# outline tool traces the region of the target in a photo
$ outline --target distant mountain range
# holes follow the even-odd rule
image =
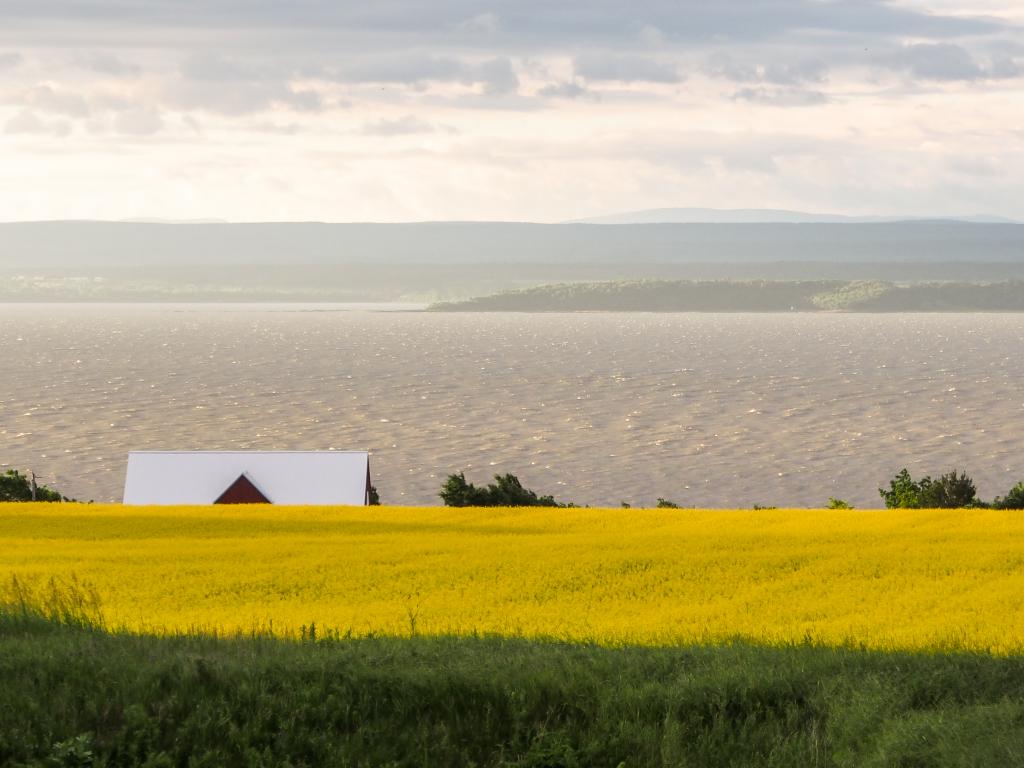
[[[230,223],[226,220],[216,218],[202,219],[169,219],[145,217],[121,219],[116,223],[146,224],[175,224],[225,224]]]
[[[1001,224],[1022,223],[1015,220],[1003,217],[983,215],[945,216],[851,216],[833,214],[820,214],[786,210],[766,209],[658,208],[600,216],[576,220],[568,223],[603,224],[625,225],[630,224],[743,224],[766,223],[789,224],[846,224],[887,223],[907,221],[954,221],[976,223]]]
[[[347,264],[576,264],[821,262],[825,263],[892,262],[1024,262],[1024,224],[980,223],[941,220],[861,223],[810,222],[796,226],[785,223],[689,223],[595,225],[492,222],[450,222],[387,224],[267,223],[240,224],[200,223],[163,224],[68,221],[0,224],[0,269],[113,266],[316,265]]]

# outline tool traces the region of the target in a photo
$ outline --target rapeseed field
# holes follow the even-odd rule
[[[100,596],[107,625],[160,634],[194,630],[223,633],[262,631],[295,637],[311,625],[349,635],[493,634],[621,644],[674,645],[742,640],[768,644],[811,642],[882,649],[936,650],[969,649],[1013,654],[1024,649],[1024,514],[990,510],[820,511],[798,510],[725,511],[608,509],[294,508],[249,505],[236,507],[127,507],[116,505],[0,504],[0,599],[13,582],[40,589],[51,578],[88,585]]]

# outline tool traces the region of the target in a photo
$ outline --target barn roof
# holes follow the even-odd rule
[[[369,480],[369,457],[366,451],[138,451],[129,453],[123,503],[131,505],[160,505],[164,504],[201,505],[212,504],[244,475],[271,503],[301,505],[366,505]]]

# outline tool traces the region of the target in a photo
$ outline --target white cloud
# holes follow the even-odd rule
[[[46,132],[46,128],[42,120],[32,112],[22,111],[7,121],[4,129],[6,134],[35,133],[42,133]]]
[[[828,101],[827,97],[820,91],[791,88],[748,87],[739,89],[734,95],[735,99],[782,107],[807,107],[821,105]]]
[[[913,78],[926,81],[973,81],[987,79],[1014,79],[1024,74],[1024,67],[1012,56],[1000,53],[986,60],[983,56],[973,54],[960,45],[949,43],[919,43],[904,46],[883,58],[881,63],[887,68],[905,72]]]
[[[577,75],[591,81],[606,81],[672,83],[680,82],[683,78],[675,65],[670,62],[639,55],[613,55],[596,53],[579,56],[575,59],[574,66]]]
[[[433,125],[417,118],[413,115],[407,115],[392,119],[384,119],[368,123],[363,126],[362,131],[365,135],[381,136],[385,137],[431,133],[437,130]]]
[[[483,13],[474,16],[458,24],[457,27],[460,31],[474,36],[480,35],[491,37],[497,34],[501,28],[500,18],[495,13]]]
[[[0,128],[15,139],[0,145],[7,190],[27,189],[38,176],[48,177],[47,194],[36,201],[0,189],[0,209],[15,217],[71,215],[83,204],[83,179],[111,178],[91,214],[121,219],[144,198],[155,207],[149,214],[169,218],[420,218],[528,218],[558,221],[607,210],[678,205],[736,205],[841,209],[863,200],[920,210],[912,196],[926,194],[929,204],[1023,216],[1024,152],[1024,107],[1015,95],[1024,89],[1024,27],[1012,18],[1012,0],[933,0],[838,2],[818,0],[653,0],[553,3],[543,0],[345,2],[265,0],[247,5],[242,24],[237,0],[130,3],[117,0],[5,0],[0,11]]]
[[[38,85],[26,91],[21,95],[20,103],[38,110],[67,116],[75,118],[87,117],[90,112],[88,102],[80,94],[64,89],[56,89],[48,85]]]
[[[946,43],[909,45],[890,57],[888,63],[890,67],[907,70],[914,77],[929,80],[973,80],[983,76],[984,70],[966,50],[958,45]]]
[[[476,70],[476,75],[483,86],[484,93],[492,95],[499,95],[515,92],[519,85],[519,80],[513,68],[510,60],[506,57],[500,57],[482,63]]]
[[[879,0],[840,3],[815,0],[733,0],[711,3],[706,0],[636,0],[630,3],[610,0],[555,4],[547,0],[492,0],[484,9],[462,0],[395,0],[385,3],[354,3],[331,0],[273,1],[246,4],[243,24],[236,0],[180,0],[174,3],[125,3],[121,0],[5,0],[3,15],[17,24],[11,34],[29,32],[42,43],[86,36],[101,42],[122,41],[126,31],[148,30],[154,43],[166,43],[198,30],[224,33],[222,38],[227,45],[245,44],[249,38],[267,39],[263,32],[273,31],[271,53],[334,49],[341,34],[363,42],[364,49],[407,49],[445,43],[471,47],[479,42],[537,49],[564,48],[620,41],[650,41],[652,29],[661,40],[691,43],[727,39],[737,44],[794,37],[831,40],[868,37],[931,38],[987,34],[1002,28],[999,20],[976,13],[953,13],[933,12],[931,8],[902,7]],[[208,34],[195,34],[194,50],[207,50]]]
[[[585,86],[575,81],[565,81],[567,82],[552,83],[544,86],[538,90],[538,95],[544,98],[569,99],[574,99],[593,96]]]
[[[703,72],[710,76],[724,79],[739,83],[767,83],[777,85],[797,85],[807,83],[822,83],[827,80],[828,66],[821,60],[816,58],[799,60],[795,62],[783,61],[774,61],[766,63],[754,63],[737,60],[729,54],[719,51],[709,57],[703,67]]]
[[[40,118],[34,113],[29,111],[21,111],[7,121],[4,127],[4,133],[8,135],[29,134],[47,134],[59,137],[66,137],[72,129],[70,123],[62,120],[52,121],[47,121]]]
[[[73,64],[96,73],[118,77],[133,77],[141,74],[141,68],[137,65],[124,61],[118,56],[108,52],[91,52],[78,55],[73,60]]]
[[[155,110],[144,108],[122,111],[114,117],[113,128],[117,133],[136,136],[145,136],[155,134],[163,128],[164,122],[160,114]]]

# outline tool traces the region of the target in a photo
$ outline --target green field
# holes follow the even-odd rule
[[[1012,766],[1024,763],[1024,658],[968,654],[887,653],[806,645],[766,648],[743,644],[674,648],[615,648],[494,638],[392,638],[277,640],[266,637],[146,636],[113,632],[10,610],[0,615],[0,766],[30,766],[677,766]]]

